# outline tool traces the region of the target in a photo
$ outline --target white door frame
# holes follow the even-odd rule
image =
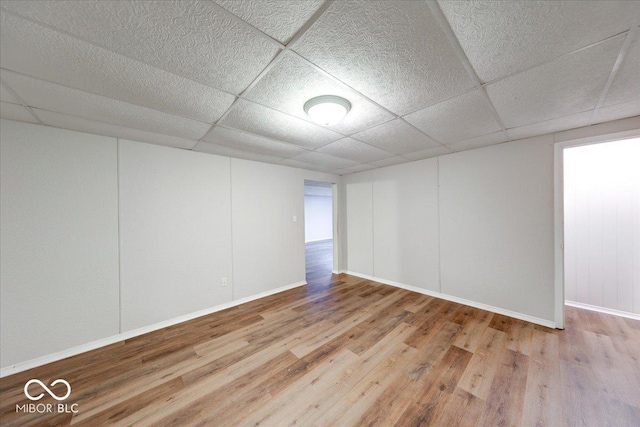
[[[333,260],[332,273],[338,274],[340,270],[339,260],[340,250],[340,242],[339,235],[340,229],[338,221],[339,221],[339,186],[336,182],[328,181],[318,181],[307,179],[303,179],[303,229],[306,225],[306,211],[304,203],[304,186],[307,181],[314,182],[321,182],[331,184],[332,196],[332,218]],[[303,231],[303,246],[305,252],[305,256],[303,258],[305,272],[306,271],[306,243],[305,234]]]
[[[556,141],[556,135],[554,135],[554,243],[555,275],[554,279],[555,285],[555,326],[559,329],[564,329],[564,306],[565,302],[564,281],[564,181],[563,154],[565,149],[580,146],[609,142],[631,138],[640,137],[640,129],[634,129],[614,133]]]

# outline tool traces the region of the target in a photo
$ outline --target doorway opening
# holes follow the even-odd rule
[[[335,234],[336,229],[334,220],[335,212],[335,195],[334,189],[335,185],[329,182],[323,182],[304,180],[304,216],[305,238],[305,266],[307,283],[329,283],[334,265]]]
[[[564,300],[567,305],[633,318],[640,319],[640,171],[638,164],[640,157],[640,137],[603,143],[565,148],[563,153],[564,251]]]

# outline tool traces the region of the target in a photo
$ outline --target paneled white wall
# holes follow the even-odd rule
[[[565,296],[567,300],[591,305],[640,314],[640,139],[636,139],[565,149],[564,154],[565,238]]]
[[[438,189],[438,159],[428,159],[372,171],[373,189],[373,260],[374,276],[393,281],[439,292],[439,248]]]
[[[360,173],[343,176],[341,181],[344,195],[343,208],[344,227],[347,245],[344,259],[346,270],[366,275],[373,276],[373,245],[374,241],[373,228],[373,183],[372,172],[368,171]]]
[[[347,249],[346,270],[392,282],[408,285],[513,312],[552,323],[554,317],[553,184],[553,142],[551,136],[499,145],[345,176],[341,181],[346,193]]]
[[[115,139],[17,122],[1,120],[0,210],[0,272],[0,330],[1,340],[0,365],[4,367],[116,334],[119,329],[117,147]]]
[[[234,282],[233,293],[234,299],[246,297],[285,285],[305,281],[304,246],[304,224],[302,220],[304,207],[304,180],[336,182],[337,176],[315,172],[238,159],[231,159],[232,183],[233,254],[234,274]],[[293,222],[293,216],[297,216],[297,221]]]
[[[128,141],[120,139],[119,144],[122,325],[123,332],[149,325],[232,301],[231,216],[231,182],[229,158]],[[228,286],[221,287],[221,277],[228,278]]]
[[[441,284],[443,293],[546,320],[554,321],[554,285],[553,152],[553,137],[546,136],[448,155],[440,158],[440,196]]]
[[[333,217],[332,196],[304,195],[304,202],[305,236],[305,242],[311,242],[321,240],[332,239],[333,235]]]
[[[178,317],[305,281],[303,215],[304,179],[337,183],[339,176],[145,144],[43,126],[1,120],[1,210],[0,363],[4,373],[11,370],[13,365],[36,366],[43,356],[48,361],[108,342],[116,342],[133,329],[173,321]],[[221,277],[228,278],[228,287],[221,287]]]

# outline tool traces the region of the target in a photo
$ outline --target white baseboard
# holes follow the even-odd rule
[[[307,281],[301,281],[295,283],[264,292],[198,311],[140,328],[84,344],[65,350],[13,365],[0,369],[0,378],[60,360],[109,345],[141,335],[216,312],[285,291],[301,286],[306,285]]]
[[[343,273],[392,286],[450,301],[488,311],[540,325],[551,328],[555,328],[555,322],[540,318],[481,303],[446,294],[389,280],[366,275],[350,271],[345,271]]]
[[[638,314],[598,306],[572,301],[565,300],[565,305],[588,310],[594,311],[602,313],[624,317],[636,320],[640,320],[640,314]]]

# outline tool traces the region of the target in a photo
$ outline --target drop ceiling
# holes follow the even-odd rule
[[[4,1],[0,1],[0,115],[4,118],[153,143],[202,152],[342,174],[392,165],[632,116],[640,114],[640,1],[438,1],[260,1],[238,0],[197,1]],[[302,111],[306,100],[326,93],[348,98],[353,108],[342,122],[328,128],[315,125]]]

